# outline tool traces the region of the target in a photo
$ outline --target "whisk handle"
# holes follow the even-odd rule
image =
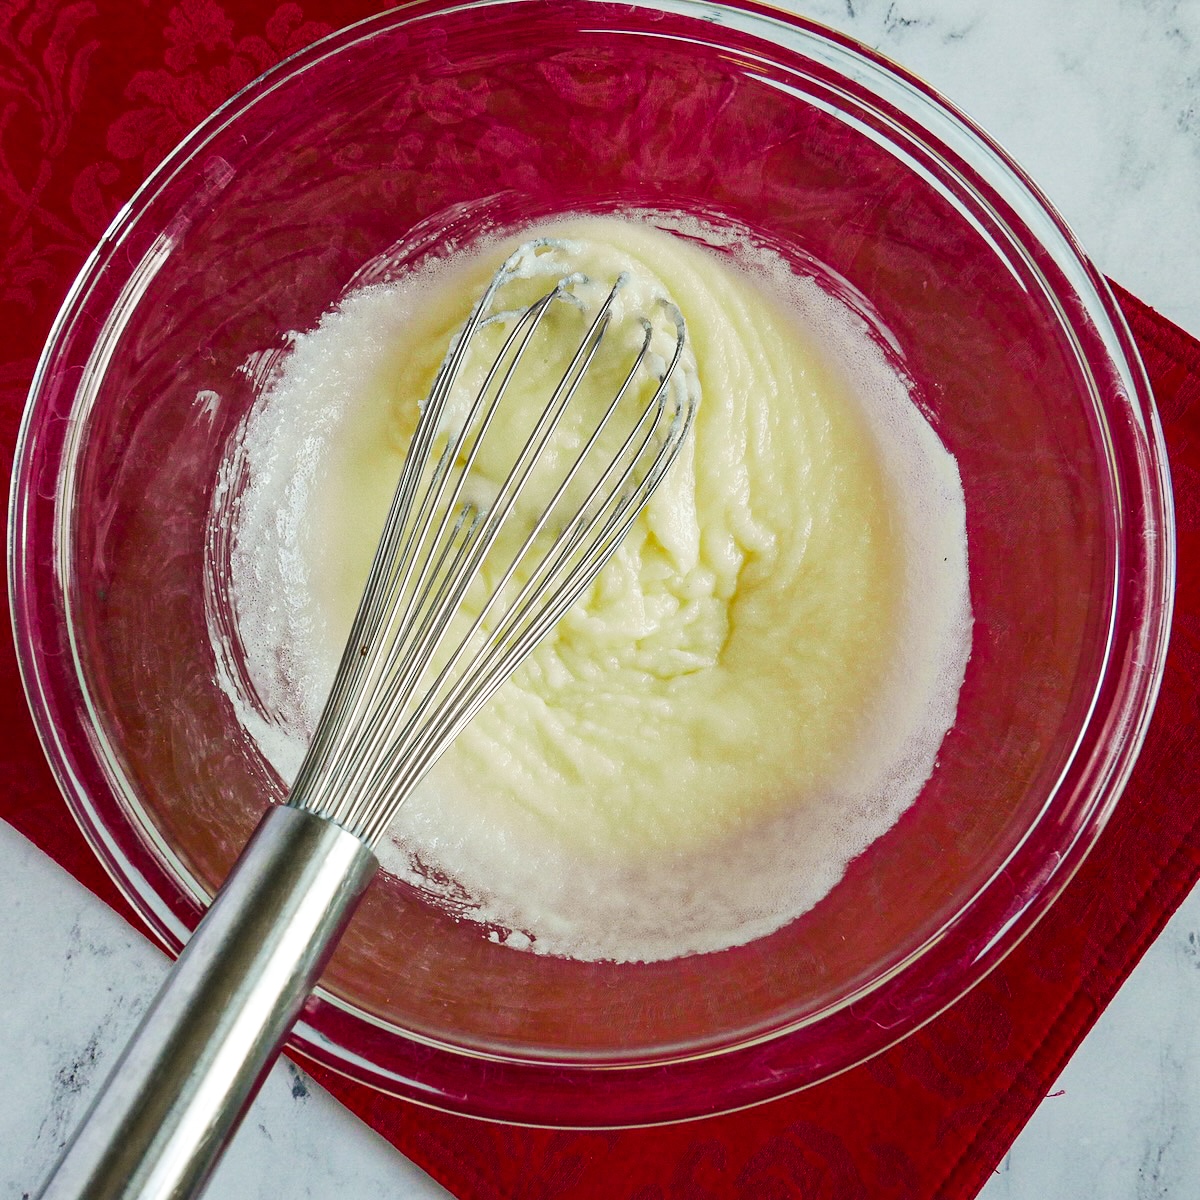
[[[273,807],[265,816],[159,992],[41,1192],[38,1200],[184,1200],[202,1187],[273,1062],[379,863],[369,848],[356,837],[322,817],[291,807]]]

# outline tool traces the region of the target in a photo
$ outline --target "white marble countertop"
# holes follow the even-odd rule
[[[884,0],[790,0],[787,6],[850,33],[923,76],[991,132],[1044,188],[1101,269],[1192,333],[1200,336],[1200,4],[1195,0]],[[1200,894],[1180,910],[1095,1028],[983,1192],[984,1200],[1113,1200],[1200,1196]],[[0,983],[0,1064],[7,1085],[0,1093],[0,1200],[25,1198],[36,1186],[164,971],[165,958],[7,826],[0,826],[0,961],[13,965]],[[293,1068],[281,1064],[274,1071],[206,1194],[214,1200],[268,1200],[281,1195],[347,1200],[422,1200],[447,1194]]]

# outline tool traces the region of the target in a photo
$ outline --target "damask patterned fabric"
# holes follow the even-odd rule
[[[1118,986],[1200,874],[1200,830],[1192,796],[1200,763],[1196,721],[1200,700],[1200,573],[1192,556],[1200,533],[1200,345],[1118,288],[1155,388],[1173,465],[1179,528],[1180,578],[1172,646],[1160,705],[1131,783],[1100,843],[1051,913],[996,971],[946,1014],[875,1061],[794,1097],[739,1114],[652,1131],[562,1133],[486,1125],[416,1108],[314,1069],[321,1083],[461,1197],[519,1200],[584,1197],[678,1200],[724,1197],[901,1200],[973,1196]],[[155,165],[195,124],[264,69],[325,33],[377,10],[364,0],[307,0],[303,5],[246,0],[6,0],[0,10],[0,437],[9,472],[20,413],[41,345],[71,281],[110,220]],[[0,709],[6,734],[0,770],[0,813],[125,916],[130,912],[92,858],[55,788],[25,709],[10,634],[0,634]]]

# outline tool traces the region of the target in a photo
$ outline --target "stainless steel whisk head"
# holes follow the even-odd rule
[[[578,294],[598,286],[581,275],[565,274],[533,302],[515,311],[504,307],[507,290],[529,284],[525,274],[542,250],[554,267],[553,243],[519,250],[494,277],[443,362],[414,433],[364,593],[332,690],[288,803],[322,814],[375,846],[399,807],[438,757],[590,584],[616,549],[672,462],[693,419],[696,396],[675,377],[686,344],[683,318],[675,306],[661,299],[655,312],[618,317],[615,311],[628,278],[618,276],[591,315]],[[561,370],[547,400],[523,412],[519,401],[527,360],[546,354],[537,339],[557,306],[586,326],[582,337],[562,355]],[[507,329],[500,351],[484,372],[482,384],[454,411],[477,337],[491,323]],[[585,379],[607,352],[606,375],[617,374],[616,387],[575,421],[582,430],[563,431]],[[472,472],[488,457],[503,461],[493,494],[481,502]],[[452,621],[487,564],[486,594],[470,622]],[[636,345],[606,345],[615,323],[632,327]],[[513,438],[511,424],[523,420],[522,437]]]
[[[608,290],[561,267],[556,256],[570,247],[542,241],[520,248],[497,273],[452,344],[418,420],[362,600],[323,715],[287,804],[268,810],[39,1195],[39,1200],[183,1200],[200,1190],[293,1024],[379,865],[373,851],[398,807],[448,745],[595,579],[676,457],[691,424],[698,393],[679,379],[686,335],[680,312],[661,297],[631,316],[622,306],[629,279],[619,277]],[[522,394],[527,370],[555,364],[547,402]],[[586,327],[556,360],[554,318],[565,314]],[[507,307],[505,301],[551,271],[555,282],[533,301]],[[611,392],[583,406],[584,382],[615,378]],[[500,338],[499,351],[480,366],[479,344]]]

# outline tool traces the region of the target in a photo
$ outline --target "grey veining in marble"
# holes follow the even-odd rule
[[[1193,0],[846,0],[793,1],[782,6],[831,25],[881,51],[932,84],[1005,147],[1055,204],[1099,267],[1193,333],[1200,333],[1200,5]]]
[[[1200,335],[1200,0],[814,0],[787,6],[857,37],[924,77],[995,136],[1049,195],[1100,268],[1195,334]],[[1080,1050],[982,1194],[986,1200],[1179,1200],[1200,1195],[1200,901],[1194,895],[1174,919]],[[165,968],[162,957],[77,884],[5,826],[0,827],[0,960],[10,968],[0,983],[0,1060],[5,1086],[0,1092],[0,1200],[18,1200],[38,1182]],[[274,1071],[208,1192],[212,1200],[266,1200],[277,1197],[420,1200],[446,1194],[295,1070],[282,1064]]]
[[[0,1200],[20,1200],[40,1184],[85,1108],[88,1097],[102,1081],[167,969],[167,958],[11,828],[0,821],[0,959],[9,969],[0,979],[0,1064],[5,1082],[0,1097]],[[266,1200],[335,1197],[345,1200],[435,1200],[448,1194],[291,1064],[282,1060],[273,1070],[206,1192],[207,1200]]]
[[[1103,1200],[1153,1200],[1200,1195],[1200,955],[1200,894],[1192,893],[1102,1017],[981,1195],[984,1200],[1023,1200],[1037,1196]]]

